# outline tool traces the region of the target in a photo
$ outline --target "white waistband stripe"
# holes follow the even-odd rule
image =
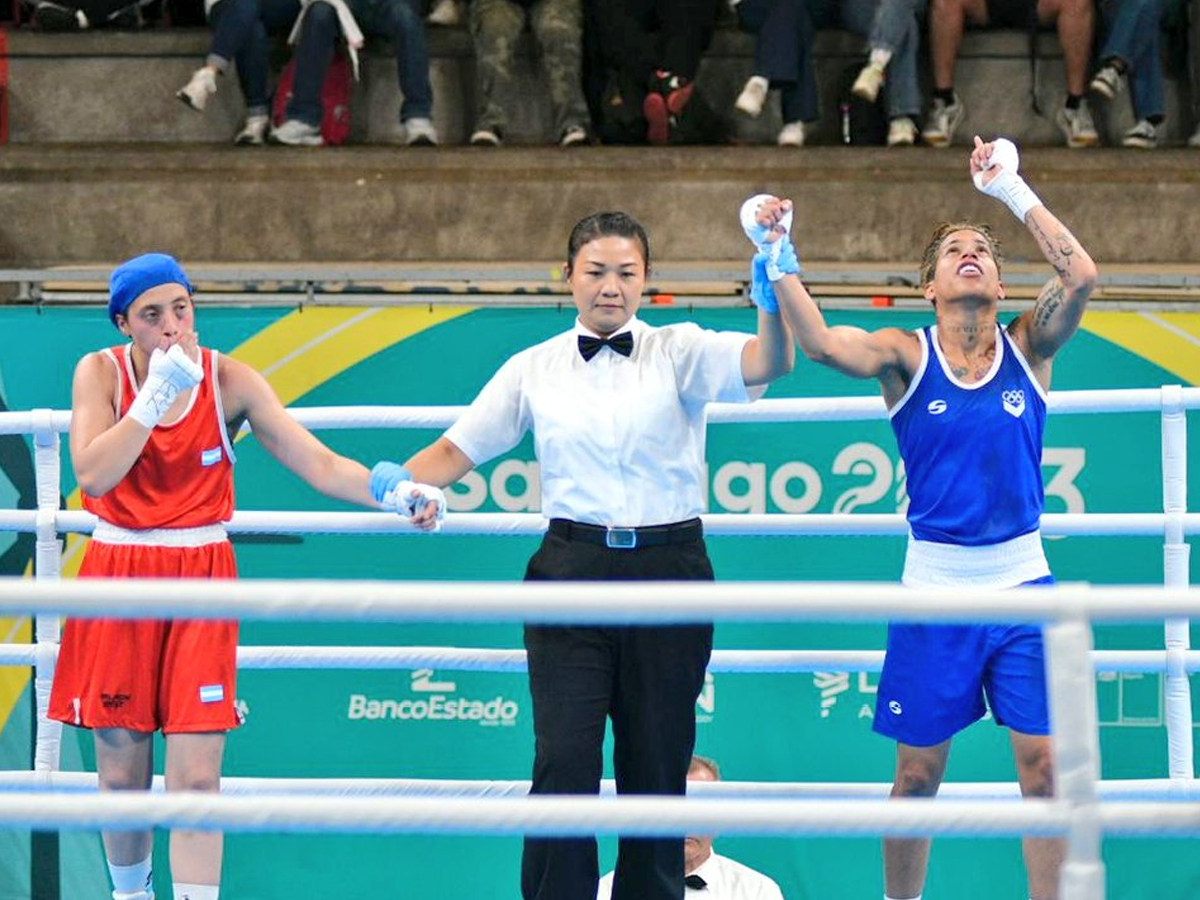
[[[190,528],[165,528],[141,530],[126,529],[99,519],[96,524],[92,537],[96,541],[107,544],[167,547],[178,548],[194,548],[222,542],[228,540],[225,525],[219,524]]]

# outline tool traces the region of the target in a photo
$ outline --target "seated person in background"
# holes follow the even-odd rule
[[[151,0],[78,0],[38,0],[29,4],[33,11],[35,24],[40,31],[76,31],[99,27],[128,28],[139,28],[144,24],[142,8]]]
[[[219,76],[224,76],[234,61],[246,106],[246,120],[234,143],[241,145],[264,145],[268,128],[270,95],[269,78],[270,35],[283,34],[290,30],[300,10],[300,0],[206,0],[205,11],[213,30],[211,46],[204,65],[195,71],[187,84],[175,93],[177,98],[196,111],[203,112],[210,96],[216,93]]]
[[[469,24],[474,44],[476,64],[476,91],[478,110],[475,129],[470,140],[475,146],[497,146],[502,143],[509,118],[510,104],[520,100],[514,88],[513,67],[517,43],[528,19],[538,44],[553,107],[556,141],[564,147],[586,144],[590,138],[590,118],[582,87],[582,0],[473,0],[468,9]]]
[[[402,100],[399,113],[402,139],[407,145],[435,145],[438,139],[432,120],[433,97],[429,74],[429,59],[425,28],[418,0],[303,0],[295,58],[296,65],[292,97],[286,108],[285,121],[271,132],[270,140],[288,145],[317,146],[322,145],[321,124],[324,112],[321,100],[321,92],[339,33],[343,31],[351,47],[359,45],[364,34],[390,40],[395,48],[397,73]]]
[[[1099,68],[1090,85],[1091,91],[1105,100],[1114,100],[1122,88],[1124,78],[1128,78],[1134,115],[1137,121],[1123,136],[1121,142],[1123,146],[1150,149],[1157,147],[1159,138],[1158,129],[1164,121],[1164,95],[1160,24],[1164,10],[1162,0],[1100,0],[1100,10],[1107,30],[1100,53]]]
[[[593,97],[599,109],[597,121],[603,141],[617,143],[649,142],[656,145],[699,140],[699,132],[712,129],[700,123],[697,133],[689,139],[690,130],[682,128],[685,110],[694,107],[689,114],[694,118],[702,105],[695,95],[694,79],[702,56],[712,38],[718,0],[585,0],[585,31],[592,50],[598,85]]]
[[[771,878],[729,858],[713,853],[713,836],[689,836],[684,839],[685,869],[685,897],[704,897],[710,900],[784,900],[780,888]],[[719,767],[714,760],[694,754],[687,775],[689,781],[715,782],[720,779]],[[596,900],[611,900],[614,873],[610,872],[600,880]]]
[[[887,142],[890,147],[914,144],[921,99],[916,66],[919,36],[916,8],[924,0],[731,0],[742,28],[757,35],[754,73],[735,102],[736,110],[756,118],[762,111],[770,86],[779,86],[784,125],[777,139],[781,146],[803,146],[805,139],[805,124],[819,119],[818,92],[814,58],[816,28],[844,28],[869,38],[873,53],[854,85],[854,94],[874,103],[884,82],[884,69],[890,63],[893,76],[886,90],[889,125]]]
[[[1030,16],[1035,15],[1039,26],[1055,25],[1064,58],[1067,93],[1066,105],[1057,114],[1056,121],[1070,148],[1094,147],[1100,142],[1084,92],[1094,29],[1094,0],[1037,0],[1035,10],[1029,0],[932,0],[929,17],[929,38],[934,81],[934,99],[922,136],[926,143],[936,147],[948,147],[965,111],[964,104],[954,89],[954,67],[966,25],[1027,29],[1034,26]]]

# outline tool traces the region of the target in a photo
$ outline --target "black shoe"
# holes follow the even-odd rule
[[[36,24],[40,30],[61,32],[70,31],[80,31],[88,28],[90,24],[83,11],[72,7],[64,6],[47,0],[43,0],[35,5],[34,13]]]

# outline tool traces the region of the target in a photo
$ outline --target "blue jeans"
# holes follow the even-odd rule
[[[870,48],[891,51],[892,57],[888,65],[884,93],[889,118],[919,115],[922,107],[917,62],[921,32],[919,18],[924,12],[927,0],[843,0],[842,15],[844,27],[867,37]]]
[[[1100,8],[1108,28],[1099,58],[1103,61],[1116,56],[1127,63],[1131,98],[1135,116],[1140,119],[1163,115],[1165,106],[1161,52],[1161,22],[1164,10],[1162,0],[1101,0]]]
[[[266,115],[269,107],[269,36],[286,32],[290,29],[300,9],[299,0],[220,0],[211,9],[210,18],[213,34],[209,56],[224,68],[231,61],[235,62],[242,92],[246,102],[248,115]]]
[[[347,0],[347,4],[364,34],[392,40],[395,48],[399,87],[403,97],[400,112],[401,122],[413,118],[430,118],[432,111],[432,91],[429,75],[429,61],[424,22],[420,13],[418,0]],[[317,2],[308,9],[294,57],[296,64],[292,98],[287,108],[286,118],[299,120],[318,127],[324,117],[320,94],[340,30],[335,9],[327,3]]]

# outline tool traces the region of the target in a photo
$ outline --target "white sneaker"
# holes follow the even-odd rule
[[[1188,146],[1195,148],[1200,148],[1200,126],[1198,126],[1195,132],[1188,141]]]
[[[747,82],[735,102],[735,108],[741,112],[752,118],[756,118],[762,113],[769,91],[769,81],[764,77],[755,75],[751,77]]]
[[[885,78],[885,70],[883,66],[876,63],[868,63],[860,72],[852,86],[851,93],[856,96],[871,103],[875,102],[878,96]]]
[[[235,144],[242,146],[260,146],[265,144],[270,120],[266,114],[249,116],[246,120],[244,125],[235,138]]]
[[[462,14],[457,0],[436,0],[426,18],[427,24],[450,27],[461,24]]]
[[[435,127],[429,118],[421,117],[414,117],[407,120],[402,124],[405,144],[409,146],[433,146],[438,144],[438,137]]]
[[[290,119],[271,130],[269,137],[270,142],[293,146],[322,146],[324,142],[319,127],[314,126],[297,119]]]
[[[804,145],[805,141],[805,136],[804,123],[799,121],[785,124],[778,134],[777,140],[777,144],[782,147],[800,147]]]
[[[887,137],[887,146],[891,147],[902,146],[913,146],[916,142],[918,131],[916,124],[910,116],[901,116],[890,120]]]
[[[1122,146],[1143,149],[1155,149],[1159,144],[1158,127],[1146,119],[1141,119],[1132,128],[1125,132],[1122,138]]]
[[[935,98],[925,128],[922,133],[922,137],[925,143],[933,147],[944,148],[950,145],[955,131],[965,112],[965,106],[959,97],[955,95],[953,102],[948,104],[940,98]]]
[[[581,125],[572,125],[564,128],[559,141],[559,146],[565,148],[580,146],[587,144],[589,140],[589,134],[587,128]]]
[[[215,72],[207,67],[202,67],[194,72],[188,84],[176,92],[176,97],[196,111],[203,111],[207,103],[209,97],[215,94],[217,89]]]
[[[1094,124],[1089,105],[1085,99],[1081,101],[1079,106],[1075,109],[1070,109],[1064,106],[1057,114],[1056,121],[1066,139],[1067,147],[1075,149],[1093,147],[1099,145],[1099,136]]]
[[[469,142],[474,146],[494,147],[502,145],[502,137],[498,129],[484,127],[476,130],[471,136]]]
[[[1106,65],[1099,69],[1089,85],[1091,91],[1107,100],[1113,100],[1121,91],[1123,84],[1121,73],[1112,65]]]

